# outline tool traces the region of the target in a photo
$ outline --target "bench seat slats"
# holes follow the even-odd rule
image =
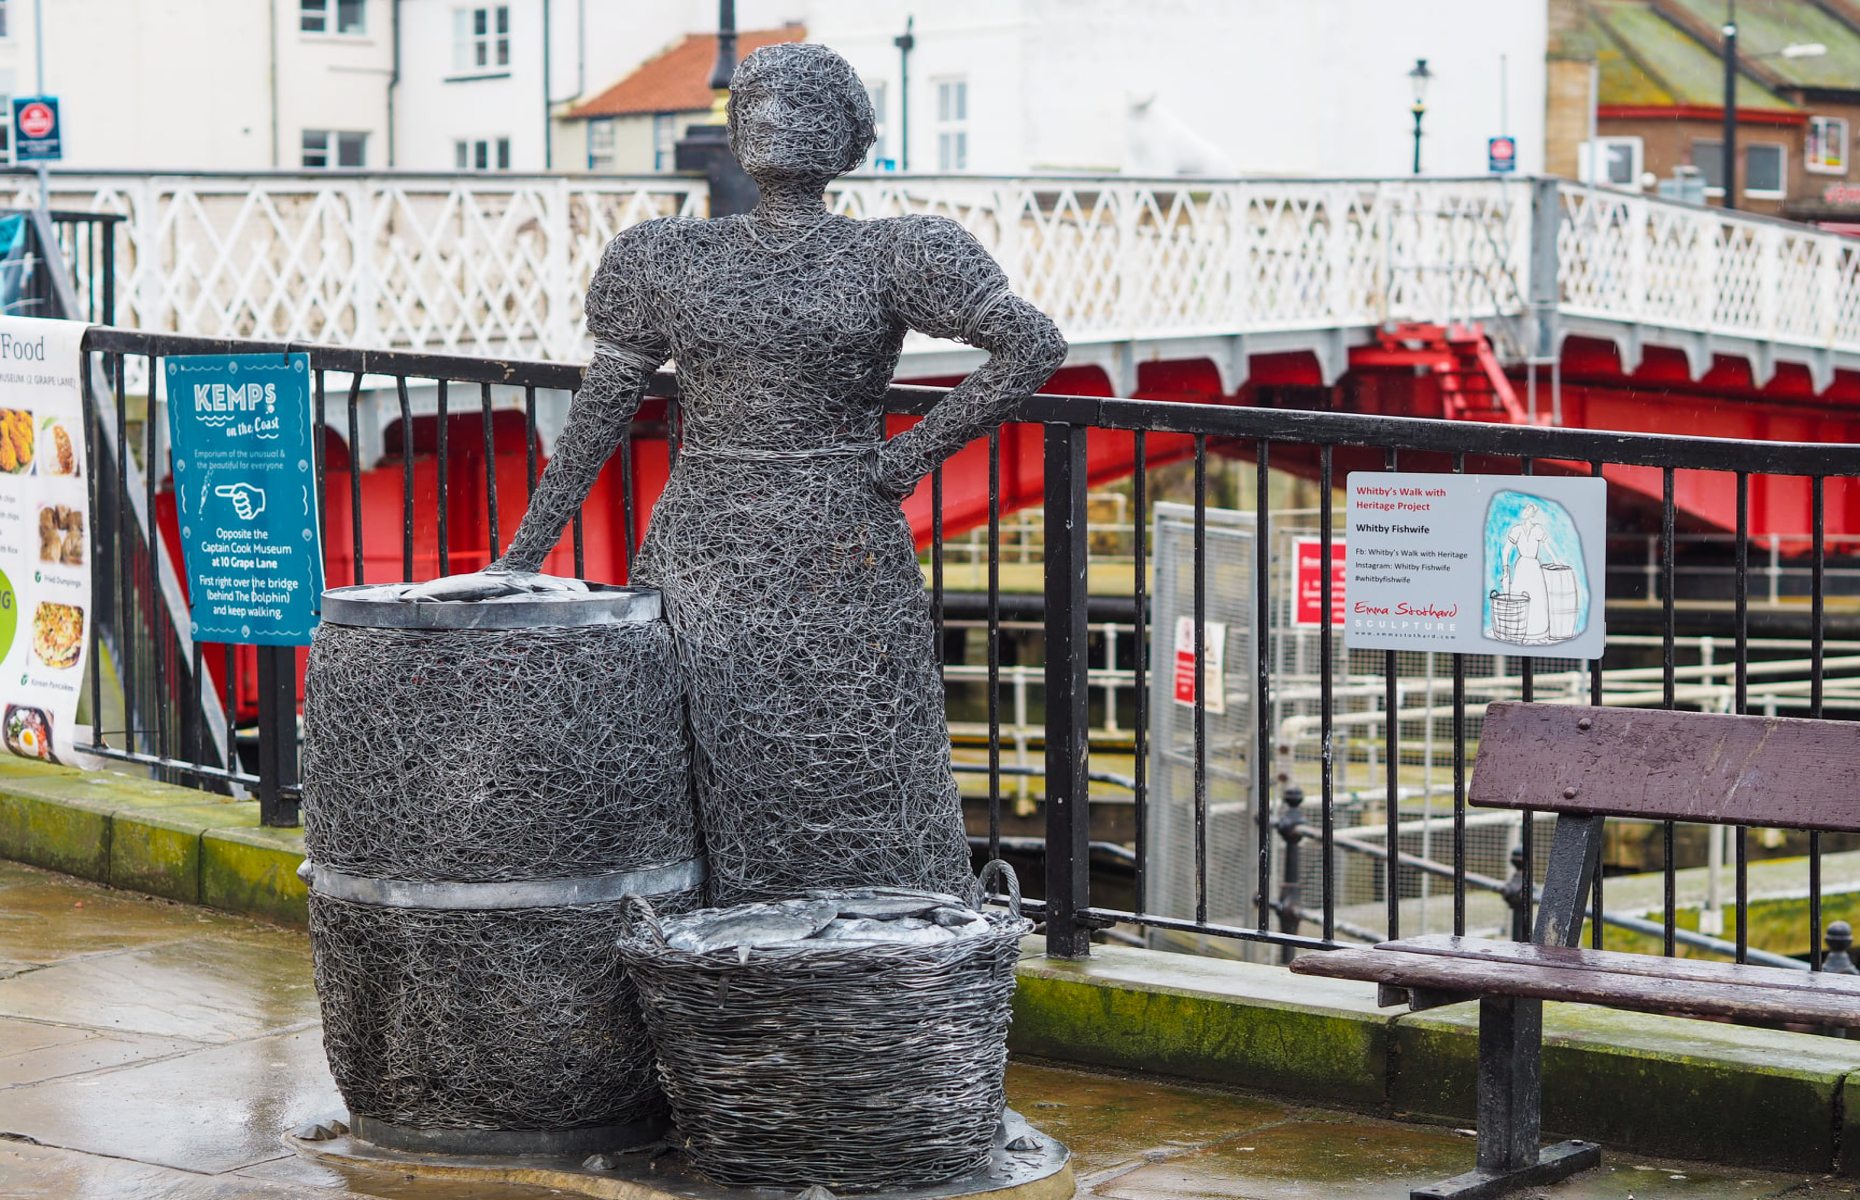
[[[1848,996],[1860,1003],[1860,976],[1811,972],[1702,959],[1670,958],[1644,954],[1538,945],[1518,942],[1441,935],[1420,936],[1382,944],[1376,948],[1483,961],[1524,964],[1732,985]]]
[[[1860,773],[1860,723],[1660,710],[1496,702],[1488,707],[1467,799],[1476,806],[1860,833],[1860,804],[1852,783]]]
[[[1495,959],[1466,958],[1380,947],[1365,947],[1315,953],[1300,957],[1291,966],[1293,973],[1369,981],[1396,987],[1444,992],[1593,1004],[1649,1012],[1841,1026],[1860,1026],[1860,993],[1754,987],[1650,975],[1607,972]]]

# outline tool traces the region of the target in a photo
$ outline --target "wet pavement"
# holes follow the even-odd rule
[[[0,861],[0,1196],[12,1200],[330,1200],[348,1196],[404,1200],[524,1200],[562,1194],[528,1186],[467,1184],[314,1163],[286,1150],[280,1135],[295,1125],[342,1111],[321,1052],[306,938],[303,933],[112,890]],[[1464,1133],[1282,1103],[1268,1098],[1016,1063],[1009,1073],[1010,1103],[1073,1148],[1081,1195],[1135,1200],[1396,1200],[1413,1187],[1468,1168],[1473,1144]],[[1822,1200],[1860,1195],[1860,1183],[1608,1155],[1604,1168],[1534,1194],[1559,1200],[1702,1197]]]

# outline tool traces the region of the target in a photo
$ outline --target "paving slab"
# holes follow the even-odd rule
[[[543,1200],[557,1193],[523,1186],[475,1187],[464,1193],[455,1185],[360,1170],[336,1171],[284,1159],[234,1174],[214,1176],[47,1147],[0,1143],[0,1194],[11,1200],[306,1200],[335,1200],[339,1197],[368,1197],[377,1200]],[[266,1172],[274,1165],[284,1169]]]
[[[1195,1089],[1152,1081],[1110,1076],[1018,1061],[1010,1066],[1007,1081],[1009,1105],[1073,1150],[1075,1176],[1083,1181],[1163,1147],[1194,1147],[1286,1120],[1293,1111],[1287,1104],[1255,1096]]]
[[[290,1155],[283,1131],[342,1111],[323,1058],[313,1002],[307,939],[299,932],[161,901],[137,899],[31,868],[0,864],[0,915],[25,896],[30,922],[0,920],[0,958],[28,966],[0,984],[0,1161],[0,1196],[25,1200],[132,1197],[136,1200],[430,1200],[538,1200],[549,1193],[518,1184],[434,1181]],[[1019,1111],[1073,1147],[1082,1196],[1121,1200],[1300,1200],[1402,1200],[1414,1186],[1458,1173],[1472,1163],[1473,1140],[1448,1126],[1394,1122],[1239,1089],[1276,1087],[1274,1052],[1260,1041],[1323,1026],[1275,1024],[1222,989],[1259,972],[1288,987],[1293,978],[1269,968],[1105,953],[1095,968],[1119,980],[1103,1004],[1112,1053],[1134,1064],[1124,1075],[1017,1060],[1009,1069],[1008,1094]],[[1604,1168],[1531,1195],[1553,1200],[1854,1199],[1853,1180],[1651,1160],[1605,1149]],[[1700,1048],[1735,1041],[1750,1065],[1776,1058],[1776,1046],[1812,1046],[1826,1073],[1844,1071],[1851,1044],[1692,1022],[1671,1022]],[[1623,1097],[1650,1111],[1669,1105],[1657,1060],[1638,1050],[1632,1027],[1580,1031],[1590,1041],[1618,1040],[1643,1077],[1601,1073],[1586,1081],[1597,1105]],[[1203,1019],[1189,1043],[1155,1039],[1130,1023],[1144,1012],[1126,995],[1145,981],[1189,1008],[1152,1010],[1160,1017]],[[1298,1022],[1321,1022],[1341,1010],[1347,1031],[1371,1015],[1351,993],[1305,989],[1286,1000]],[[1176,1063],[1143,1060],[1149,1047],[1207,1048],[1220,1086],[1202,1086],[1146,1075]],[[1741,1110],[1720,1104],[1739,1137],[1766,1138],[1765,1127],[1803,1115],[1766,1107]],[[1440,1025],[1434,1058],[1403,1059],[1401,1073],[1460,1071],[1451,1046],[1471,1039]],[[1307,1046],[1286,1051],[1278,1061],[1326,1061]],[[1090,974],[1051,968],[1050,976],[1069,987]],[[1064,998],[1082,1023],[1088,992]],[[1022,979],[1048,977],[1049,967],[1035,963]],[[1414,1023],[1452,1021],[1447,1014],[1422,1014]],[[1553,1040],[1575,1027],[1552,1020]],[[31,1014],[7,1005],[32,999]],[[109,945],[87,953],[87,937]]]
[[[85,1025],[102,1030],[220,1043],[314,1021],[318,1015],[304,946],[268,948],[245,942],[201,938],[73,959],[0,980],[0,1015]]]
[[[281,1134],[302,1121],[343,1111],[324,1059],[319,1029],[314,1028],[251,1039],[153,1062],[10,1089],[4,1093],[4,1132],[26,1135],[39,1143],[207,1174],[219,1174],[281,1157]]]
[[[201,908],[152,901],[140,896],[97,888],[73,889],[66,878],[0,860],[0,960],[27,966],[45,965],[79,957],[172,942],[218,927],[221,919]]]
[[[173,1039],[127,1035],[111,1035],[80,1027],[0,1016],[0,1089],[156,1058],[199,1048],[199,1043]]]

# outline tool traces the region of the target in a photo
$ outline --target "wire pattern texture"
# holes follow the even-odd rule
[[[799,941],[747,949],[684,950],[668,944],[649,907],[621,944],[621,959],[640,995],[676,1131],[676,1143],[695,1169],[718,1184],[748,1187],[825,1187],[836,1192],[926,1187],[985,1167],[1005,1105],[1006,1041],[1021,937],[1033,926],[1019,915],[1018,889],[1009,872],[1010,912],[988,911],[986,932],[933,943]],[[871,897],[872,890],[810,893],[831,899]]]
[[[698,855],[675,658],[663,620],[519,629],[423,629],[347,626],[325,620],[314,638],[305,685],[304,820],[313,884],[309,901],[315,976],[329,1066],[353,1114],[417,1128],[545,1131],[640,1122],[664,1112],[650,1069],[650,1045],[612,948],[623,927],[619,900],[550,902],[545,897],[591,877],[688,862]],[[491,892],[497,906],[441,908],[365,902],[323,893],[317,870],[379,881],[438,883],[461,895]],[[698,886],[654,897],[667,912],[701,904]],[[503,900],[540,883],[544,899]]]
[[[685,676],[696,792],[714,903],[793,896],[813,886],[896,885],[959,893],[973,885],[959,799],[953,779],[929,607],[901,499],[938,463],[1001,420],[1010,404],[1038,387],[1064,360],[1066,345],[1051,320],[1011,293],[999,265],[953,221],[923,215],[859,222],[825,210],[825,185],[858,164],[873,139],[873,113],[860,80],[839,56],[818,45],[788,44],[757,50],[736,69],[730,112],[732,148],[761,191],[753,213],[708,220],[656,219],[626,230],[607,249],[585,306],[597,351],[521,527],[495,570],[535,571],[577,509],[636,412],[644,382],[667,359],[677,360],[682,444],[635,565],[635,577],[662,590]],[[886,441],[883,400],[907,330],[970,341],[992,356],[913,427]]]

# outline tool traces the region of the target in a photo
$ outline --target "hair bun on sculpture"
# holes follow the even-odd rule
[[[738,119],[744,108],[765,97],[777,97],[780,105],[780,136],[792,139],[785,149],[802,151],[805,162],[784,155],[778,170],[783,175],[831,179],[858,168],[876,138],[875,118],[867,90],[849,63],[826,45],[793,41],[765,46],[748,55],[736,68],[732,78],[729,123],[731,148],[752,178],[772,157],[762,143],[769,131],[746,129]]]

